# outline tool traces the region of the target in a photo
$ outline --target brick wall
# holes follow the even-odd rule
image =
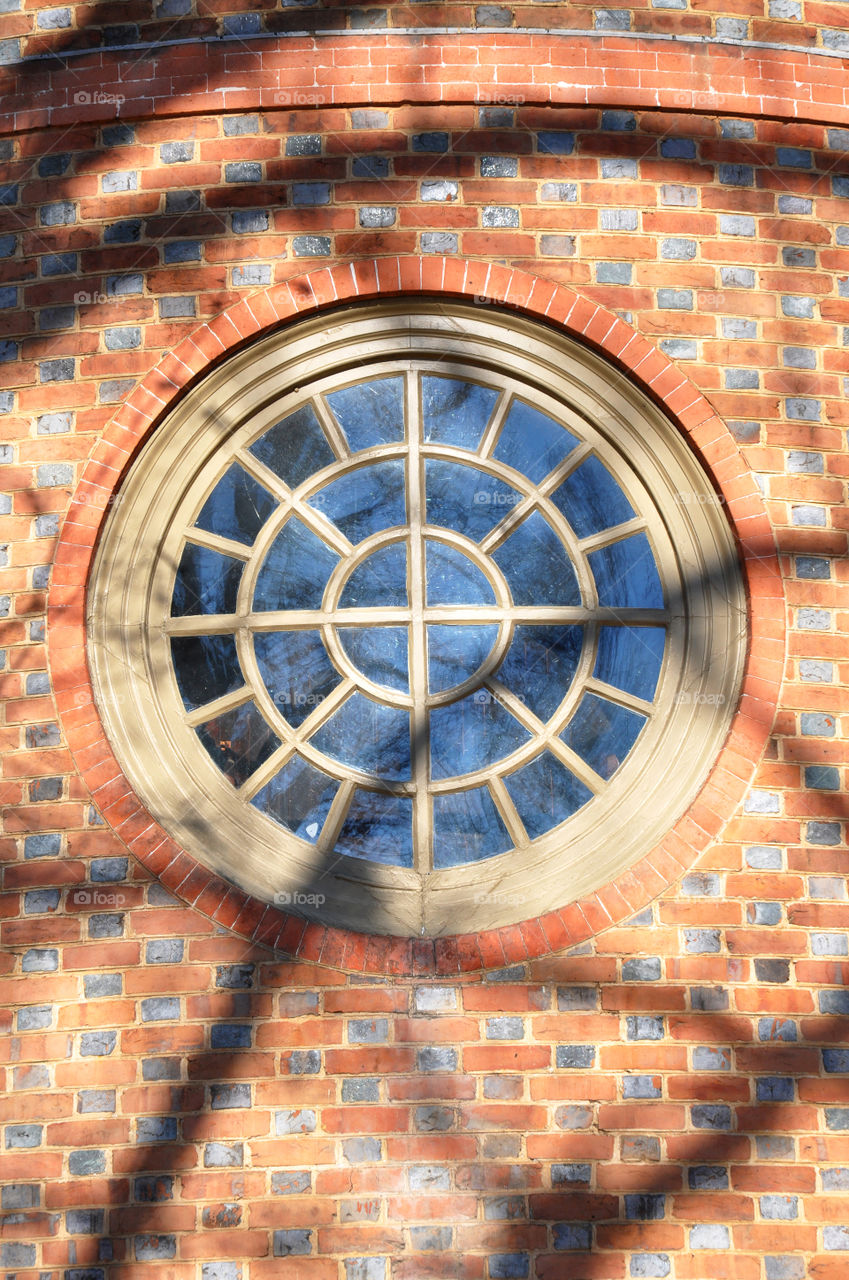
[[[849,347],[849,83],[845,21],[835,5],[594,8],[504,5],[510,36],[460,28],[494,23],[497,6],[322,10],[165,2],[161,5],[0,5],[8,116],[0,203],[0,574],[2,803],[3,1215],[2,1267],[19,1278],[194,1280],[464,1280],[671,1277],[675,1280],[842,1280],[849,1273],[848,908],[846,884],[846,502]],[[134,858],[86,783],[90,704],[67,681],[62,634],[83,631],[71,525],[96,527],[118,485],[126,405],[140,403],[137,439],[168,397],[152,370],[194,334],[198,375],[220,351],[204,327],[245,299],[254,330],[275,324],[275,288],[315,306],[323,267],[378,273],[398,255],[457,261],[480,305],[498,306],[519,271],[575,291],[590,318],[607,308],[673,363],[725,421],[740,450],[734,466],[761,490],[784,590],[767,588],[782,642],[756,637],[756,657],[785,676],[766,747],[753,735],[739,767],[756,775],[744,798],[690,814],[703,856],[638,911],[580,916],[571,948],[520,931],[479,971],[456,950],[420,951],[417,977],[398,961],[306,942],[297,960],[223,927],[184,884],[176,896]],[[151,55],[124,46],[167,33],[170,44]],[[819,47],[821,54],[746,45],[749,40]],[[416,39],[378,31],[430,23]],[[687,45],[681,33],[741,42]],[[587,36],[531,33],[547,25]],[[638,33],[671,32],[666,45]]]

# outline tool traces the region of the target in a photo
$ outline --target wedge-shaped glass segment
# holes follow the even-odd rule
[[[342,591],[339,604],[341,608],[364,607],[402,607],[408,604],[407,583],[407,561],[406,548],[403,543],[393,543],[379,548],[351,573]]]
[[[353,452],[385,444],[404,440],[404,386],[402,377],[391,377],[362,383],[327,395],[326,399],[345,434]]]
[[[277,501],[271,494],[240,466],[234,463],[222,476],[207,499],[196,520],[196,526],[211,533],[249,545],[253,543],[260,529],[277,505]]]
[[[340,682],[341,677],[329,657],[319,632],[314,630],[297,630],[254,634],[255,654],[262,679],[281,714],[294,727],[298,727],[324,700]]]
[[[527,742],[530,735],[508,710],[484,688],[474,694],[448,705],[435,707],[430,713],[431,735],[431,774],[434,779],[443,779],[482,769],[507,756]]]
[[[335,457],[311,405],[304,405],[280,421],[250,446],[250,452],[285,481],[291,488],[295,488],[315,472],[331,464]]]
[[[580,538],[608,529],[633,518],[635,512],[616,480],[598,458],[591,456],[573,471],[551,496],[554,503]]]
[[[171,640],[172,659],[178,686],[185,709],[192,710],[240,688],[244,682],[237,654],[235,640],[231,634],[190,637],[178,637]]]
[[[550,752],[545,751],[530,763],[503,780],[530,839],[535,839],[567,819],[592,798],[592,792],[581,782]]]
[[[231,613],[235,612],[239,584],[243,568],[243,562],[210,549],[187,543],[184,548],[176,575],[172,601],[172,616]]]
[[[605,627],[599,630],[597,657],[593,674],[595,678],[648,701],[654,697],[662,664],[667,634],[663,628],[641,627]]]
[[[279,740],[252,701],[208,721],[196,731],[201,742],[221,771],[237,786],[245,782],[279,745]]]
[[[545,722],[551,717],[566,695],[575,676],[584,640],[583,628],[579,626],[552,627],[532,625],[521,625],[516,627],[512,644],[496,674],[498,679],[513,693],[523,701],[534,714]]]
[[[410,739],[410,719],[408,711],[379,704],[356,691],[342,706],[311,738],[311,745],[332,758],[360,769],[376,778],[394,781],[409,779],[411,766]]]
[[[354,545],[368,536],[406,523],[404,465],[399,459],[377,463],[372,466],[357,468],[319,490],[309,501],[309,505],[322,513],[338,527]]]
[[[322,606],[323,592],[331,572],[339,561],[339,556],[297,518],[291,517],[273,542],[258,576],[254,596],[255,610],[318,609]]]
[[[450,445],[472,450],[477,448],[498,397],[497,391],[472,382],[428,375],[422,377],[422,408],[425,441]]]
[[[515,603],[519,605],[546,605],[572,606],[580,604],[580,592],[574,568],[555,532],[538,512],[532,512],[493,554],[494,559],[506,577]]]
[[[572,718],[559,737],[603,778],[610,778],[628,754],[646,722],[645,716],[587,692],[582,699]]]
[[[492,587],[480,568],[461,552],[452,546],[426,539],[426,588],[427,602],[430,606],[456,604],[477,605],[491,605],[495,603],[495,595]]]
[[[488,656],[497,638],[498,625],[471,626],[434,624],[427,626],[428,687],[431,694],[444,692],[472,676]]]
[[[536,485],[575,448],[579,441],[556,421],[523,401],[517,399],[511,407],[497,441],[493,456],[528,477]]]
[[[313,844],[320,834],[339,784],[333,779],[299,756],[294,756],[253,798],[252,803],[257,809],[307,842]]]
[[[645,533],[639,533],[588,554],[588,560],[594,576],[601,606],[645,608],[663,608],[663,593],[650,543]]]
[[[477,787],[464,792],[433,796],[433,845],[434,867],[441,868],[461,865],[500,855],[512,848],[512,842],[487,787]]]
[[[508,511],[522,501],[522,495],[499,479],[477,468],[439,459],[427,459],[426,464],[426,507],[428,524],[450,528],[477,542],[495,527]]]
[[[380,685],[409,694],[408,631],[403,627],[370,627],[358,629],[341,627],[337,631],[338,638],[353,664],[370,680]]]
[[[412,823],[412,800],[407,797],[400,797],[358,788],[355,792],[344,823],[335,845],[334,853],[389,865],[413,867]]]

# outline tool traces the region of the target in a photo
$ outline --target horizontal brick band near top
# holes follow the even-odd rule
[[[64,523],[56,554],[49,599],[47,639],[58,713],[74,759],[104,817],[138,859],[172,891],[222,926],[290,955],[356,971],[444,974],[498,967],[571,947],[634,914],[676,880],[721,833],[750,784],[773,724],[783,671],[785,604],[771,528],[757,486],[728,429],[696,386],[666,357],[622,319],[568,289],[527,273],[485,263],[444,258],[385,258],[324,268],[251,296],[200,327],[161,360],[117,411],[91,456]],[[552,325],[601,353],[666,410],[711,473],[737,535],[749,595],[751,646],[739,705],[723,750],[697,799],[659,846],[612,882],[568,906],[514,926],[435,940],[362,935],[305,921],[252,898],[195,862],[154,820],[134,794],[107,741],[94,701],[87,667],[84,622],[84,594],[100,527],[134,453],[189,386],[234,350],[278,325],[345,303],[406,295],[487,299]]]
[[[493,31],[452,32],[417,28],[411,32],[369,31],[184,41],[26,59],[9,65],[0,78],[0,134],[88,122],[114,123],[118,119],[305,106],[388,106],[413,103],[526,103],[535,105],[617,107],[758,117],[823,124],[849,124],[849,50],[817,50],[765,42],[727,43],[703,38],[629,32]]]

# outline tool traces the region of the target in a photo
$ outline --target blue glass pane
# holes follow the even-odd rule
[[[646,534],[639,533],[591,553],[587,557],[595,578],[600,606],[656,608],[663,608],[663,594],[652,551]]]
[[[408,650],[408,633],[406,627],[370,627],[358,629],[340,627],[337,631],[337,636],[353,664],[370,680],[378,684],[409,693]]]
[[[370,607],[389,606],[402,607],[408,604],[406,546],[402,543],[392,543],[377,550],[357,567],[347,580],[340,597],[340,607]]]
[[[498,392],[471,382],[434,376],[423,376],[422,381],[422,402],[425,441],[449,444],[473,450],[477,448],[498,397]]]
[[[535,839],[564,821],[592,798],[592,792],[581,782],[550,752],[546,751],[529,764],[504,779],[506,787],[530,838]]]
[[[399,460],[392,460],[354,470],[323,488],[309,500],[309,505],[320,511],[338,527],[354,545],[374,533],[406,523],[404,464]]]
[[[471,626],[429,625],[427,629],[428,681],[429,692],[433,694],[445,691],[469,678],[485,660],[497,639],[498,625]]]
[[[309,843],[314,843],[321,831],[339,784],[299,756],[294,756],[252,800],[252,804],[259,810]]]
[[[568,745],[603,778],[610,778],[628,754],[646,722],[645,716],[613,703],[594,694],[589,693],[584,695],[567,727],[559,736]]]
[[[592,455],[573,471],[551,496],[553,502],[565,517],[578,536],[582,538],[612,527],[632,518],[635,513],[616,480],[602,463]]]
[[[276,424],[250,447],[250,452],[278,475],[292,488],[298,486],[314,472],[332,463],[335,458],[312,407],[306,404]]]
[[[368,791],[358,788],[355,793],[334,849],[334,853],[395,866],[413,867],[412,827],[412,799]]]
[[[428,459],[425,466],[426,484],[426,517],[428,524],[451,528],[477,542],[501,521],[505,514],[522,501],[522,495],[509,485],[479,469],[448,461]]]
[[[238,588],[243,568],[242,562],[213,550],[187,543],[184,548],[176,576],[172,601],[172,616],[235,613]]]
[[[433,805],[433,845],[434,867],[439,868],[455,866],[495,856],[512,849],[512,842],[487,788],[479,787],[460,793],[434,796]]]
[[[593,674],[596,678],[649,701],[654,697],[661,668],[666,638],[665,629],[659,628],[605,627],[600,628],[596,662]]]
[[[257,579],[253,606],[257,610],[316,609],[321,608],[324,588],[340,557],[299,520],[292,516],[272,544]]]
[[[446,706],[435,707],[430,714],[431,776],[435,779],[443,779],[482,769],[510,754],[528,741],[530,735],[508,710],[484,688],[474,694]]]
[[[494,591],[480,568],[461,552],[452,546],[426,539],[426,592],[428,605],[464,604],[471,605],[495,604]]]
[[[533,512],[499,548],[493,552],[493,557],[507,579],[515,604],[535,605],[553,604],[561,606],[579,605],[581,601],[579,588],[573,565],[556,533],[538,512]]]
[[[346,436],[353,452],[404,439],[404,382],[400,376],[371,381],[328,394],[326,399]]]
[[[556,421],[521,400],[513,402],[492,455],[527,476],[536,485],[578,445],[578,440]]]
[[[312,737],[311,744],[333,758],[356,767],[377,778],[392,780],[409,780],[411,765],[410,740],[410,718],[407,711],[378,704],[358,692],[353,694],[333,716]]]
[[[202,508],[196,521],[197,527],[226,538],[250,545],[263,525],[277,505],[277,500],[238,464],[233,464],[218,482]]]
[[[296,727],[303,722],[340,682],[341,676],[331,662],[318,631],[310,630],[255,633],[254,640],[255,653],[261,676],[271,696],[281,713],[290,724]]]
[[[581,626],[556,627],[523,625],[516,627],[512,643],[503,662],[496,673],[499,680],[522,700],[541,720],[546,721],[553,715],[565,696],[574,678],[584,641],[584,632]]]
[[[238,659],[234,637],[229,635],[178,637],[171,640],[172,659],[178,686],[185,708],[191,710],[221,697],[242,687],[244,681]]]
[[[197,730],[200,740],[212,759],[236,787],[246,781],[258,766],[262,764],[281,743],[252,701],[209,721]]]

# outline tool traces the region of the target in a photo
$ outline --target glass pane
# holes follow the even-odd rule
[[[573,435],[553,419],[521,400],[516,400],[511,407],[497,441],[493,456],[527,476],[534,484],[538,484],[554,467],[558,465],[579,442]]]
[[[325,648],[319,631],[311,630],[255,633],[254,640],[255,653],[261,676],[273,700],[283,716],[294,727],[299,726],[341,681],[341,676],[333,665]]]
[[[544,626],[524,625],[516,627],[513,641],[503,662],[496,673],[498,679],[527,705],[532,712],[545,722],[552,716],[568,691],[574,678],[584,641],[584,632],[581,626],[548,627]]]
[[[535,839],[564,821],[592,798],[592,792],[569,771],[556,757],[547,751],[529,764],[505,778],[505,785],[530,838]]]
[[[223,614],[235,612],[238,588],[243,566],[242,562],[213,550],[187,543],[184,548],[176,576],[172,601],[172,616],[183,616],[203,614]]]
[[[357,788],[347,815],[334,849],[334,853],[395,866],[413,867],[412,827],[412,800],[407,797],[399,797]]]
[[[279,740],[252,701],[211,720],[197,730],[199,738],[213,760],[225,775],[237,786],[245,782],[259,765],[265,761],[279,745]]]
[[[315,768],[300,756],[294,756],[252,800],[252,804],[259,810],[309,843],[314,843],[320,834],[338,787],[338,782]]]
[[[493,557],[507,579],[514,601],[518,605],[536,605],[553,604],[563,606],[579,605],[581,601],[579,588],[573,565],[556,533],[538,512],[532,512],[494,553]]]
[[[326,399],[346,436],[353,452],[404,439],[404,386],[402,377],[393,377],[368,382],[326,395]]]
[[[431,775],[433,779],[443,779],[482,769],[508,755],[528,741],[530,734],[501,703],[484,688],[450,705],[435,707],[430,714]]]
[[[234,637],[230,635],[180,637],[171,639],[172,659],[178,686],[185,708],[192,710],[242,687],[244,680],[239,663]]]
[[[598,458],[590,456],[552,493],[552,501],[563,514],[577,535],[582,538],[612,527],[632,518],[635,513],[616,480]]]
[[[372,607],[387,606],[402,607],[408,604],[406,546],[402,543],[392,543],[377,550],[357,567],[347,580],[340,597],[340,607]]]
[[[477,448],[498,397],[498,391],[470,382],[434,376],[423,376],[422,381],[422,400],[424,435],[425,440],[471,449]]]
[[[276,424],[255,442],[250,448],[250,452],[278,475],[292,488],[297,487],[314,472],[332,463],[336,459],[311,405],[305,405]]]
[[[597,586],[600,606],[656,608],[663,608],[663,594],[650,544],[645,533],[640,533],[588,554],[588,558]]]
[[[512,849],[512,842],[487,788],[479,787],[464,792],[435,796],[433,803],[433,844],[434,866],[438,868],[455,866],[495,856]]]
[[[272,544],[257,579],[253,607],[257,610],[320,609],[325,586],[340,557],[298,519],[292,516]]]
[[[249,545],[253,543],[260,529],[277,505],[277,500],[238,464],[233,464],[218,482],[197,517],[196,526],[209,532]]]
[[[464,604],[471,605],[491,605],[496,602],[493,589],[480,568],[461,552],[452,546],[426,539],[426,592],[428,605]]]
[[[522,501],[522,495],[509,485],[479,469],[443,460],[429,459],[425,463],[426,487],[426,519],[429,524],[451,528],[477,542],[499,523],[505,514]]]
[[[610,778],[628,754],[646,722],[646,717],[588,692],[584,695],[571,720],[560,736],[565,742],[603,778]]]
[[[398,459],[355,469],[323,488],[309,500],[309,505],[320,511],[338,527],[354,545],[374,533],[406,524],[404,463]]]
[[[485,660],[496,641],[499,629],[497,625],[470,626],[428,625],[427,630],[428,680],[429,691],[433,694],[443,692],[469,678]]]
[[[408,645],[408,633],[406,627],[372,627],[357,629],[340,627],[337,631],[338,638],[353,664],[371,681],[409,694]]]
[[[393,780],[409,780],[411,767],[410,744],[410,718],[407,711],[382,705],[357,692],[353,694],[333,716],[311,737],[311,744],[333,758],[352,765],[377,778]]]
[[[666,637],[665,629],[659,628],[605,627],[600,628],[596,663],[593,674],[596,678],[649,701],[654,697],[663,659]]]

